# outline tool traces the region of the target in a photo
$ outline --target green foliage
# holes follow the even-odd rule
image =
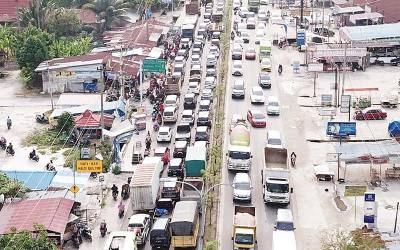
[[[126,10],[131,9],[136,5],[125,0],[91,0],[87,3],[82,6],[83,9],[89,9],[96,13],[100,22],[103,23],[100,29],[100,34],[105,30],[110,30],[114,26],[120,26],[126,21],[130,19],[126,15]]]
[[[51,58],[67,57],[72,56],[83,55],[89,53],[92,49],[93,48],[92,43],[92,38],[88,37],[82,37],[77,39],[71,40],[61,39],[63,40],[57,40],[52,43],[49,48],[49,53]]]
[[[51,35],[33,26],[29,26],[26,30],[17,36],[16,49],[15,48],[16,54],[17,63],[21,69],[24,68],[33,72],[36,67],[42,62],[49,58],[48,48],[51,43],[52,39]]]
[[[55,6],[59,8],[69,8],[73,7],[74,1],[68,0],[52,0]]]
[[[205,249],[203,250],[217,250],[218,248],[218,242],[214,240],[215,241],[208,241],[205,245]]]
[[[82,26],[77,14],[72,9],[59,8],[51,12],[46,18],[47,19],[46,23],[46,27],[48,32],[53,34],[57,37],[69,37],[78,35],[81,32]]]
[[[7,177],[7,175],[3,173],[0,173],[0,194],[5,194],[3,195],[7,198],[12,197],[23,197],[23,196],[28,190],[29,189],[24,186],[24,184],[16,180],[13,180]],[[1,242],[0,244],[0,249],[4,249],[2,248],[1,247]]]
[[[64,167],[71,167],[72,169],[73,164],[76,164],[77,160],[80,160],[80,152],[79,148],[75,148],[67,150],[62,154],[66,157],[65,160]]]
[[[121,169],[119,165],[117,164],[113,167],[112,172],[113,174],[118,175],[121,173]]]
[[[386,249],[384,244],[378,236],[368,235],[370,234],[364,234],[362,230],[355,230],[350,233],[344,231],[340,229],[337,229],[331,232],[324,235],[321,239],[322,250],[360,250],[358,249],[367,250]]]
[[[18,15],[19,17],[20,25],[23,27],[27,27],[31,25],[35,26],[36,27],[44,29],[46,24],[46,18],[55,8],[55,4],[54,6],[53,0],[31,0],[28,8],[21,8]]]
[[[15,53],[15,48],[14,44],[16,43],[16,38],[14,29],[8,25],[0,25],[0,50],[3,50],[6,54],[6,58],[8,59],[14,57]]]
[[[14,228],[12,228],[10,234],[0,235],[0,249],[7,250],[29,250],[33,249],[42,250],[56,250],[56,245],[49,240],[47,232],[43,226],[35,224],[34,227],[37,235],[33,236],[31,232],[25,231],[18,231]]]
[[[65,112],[61,114],[61,116],[57,119],[57,123],[56,130],[60,132],[64,132],[64,131],[68,133],[73,129],[75,125],[75,121],[73,115],[67,112]]]
[[[112,153],[112,146],[108,143],[105,141],[104,141],[99,145],[100,152],[103,158],[103,172],[108,172],[110,168],[112,156],[111,151]]]

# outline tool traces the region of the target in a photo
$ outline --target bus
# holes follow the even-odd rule
[[[170,224],[171,238],[171,243],[172,247],[179,248],[193,248],[197,246],[197,240],[199,232],[200,224],[198,206],[197,201],[180,201],[176,203],[175,208],[173,212]]]

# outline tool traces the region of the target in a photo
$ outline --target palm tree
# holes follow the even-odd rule
[[[83,9],[89,9],[96,13],[98,19],[102,24],[101,33],[105,30],[110,30],[114,26],[120,26],[130,19],[126,14],[126,10],[133,8],[134,4],[130,3],[125,0],[91,0],[90,2],[82,6]]]
[[[19,21],[21,26],[26,27],[30,25],[32,25],[42,29],[44,29],[46,21],[46,18],[55,7],[54,3],[50,0],[32,0],[29,4],[29,8],[23,8],[19,10]]]

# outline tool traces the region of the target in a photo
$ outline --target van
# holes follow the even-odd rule
[[[292,231],[296,228],[294,228],[293,217],[292,213],[290,209],[278,209],[277,212],[277,216],[275,229],[277,230],[288,231]]]
[[[150,237],[150,244],[152,248],[165,249],[169,249],[171,241],[171,237],[169,229],[170,218],[158,218],[154,223],[152,230],[151,228]]]
[[[165,107],[177,107],[178,105],[178,96],[176,95],[167,95],[164,103],[165,105]]]
[[[235,80],[233,85],[232,92],[232,97],[233,99],[237,98],[240,99],[244,99],[245,97],[245,85],[243,80]]]
[[[236,173],[235,177],[234,178],[232,186],[233,188],[233,201],[244,201],[251,202],[252,197],[251,192],[252,194],[252,190],[251,181],[249,175],[246,173]]]
[[[177,120],[178,115],[177,108],[175,107],[166,107],[163,112],[163,121],[166,122],[176,122]]]
[[[269,130],[267,133],[266,147],[271,148],[282,148],[282,141],[281,134],[279,131],[275,130]]]

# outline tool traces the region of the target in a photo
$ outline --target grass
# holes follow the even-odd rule
[[[49,149],[49,147],[52,153],[53,153],[61,149],[65,143],[65,141],[67,137],[67,135],[63,134],[59,134],[58,131],[45,129],[40,129],[42,130],[36,130],[31,133],[23,140],[22,144],[27,147],[30,146],[36,146],[39,150],[43,151],[43,149]]]

